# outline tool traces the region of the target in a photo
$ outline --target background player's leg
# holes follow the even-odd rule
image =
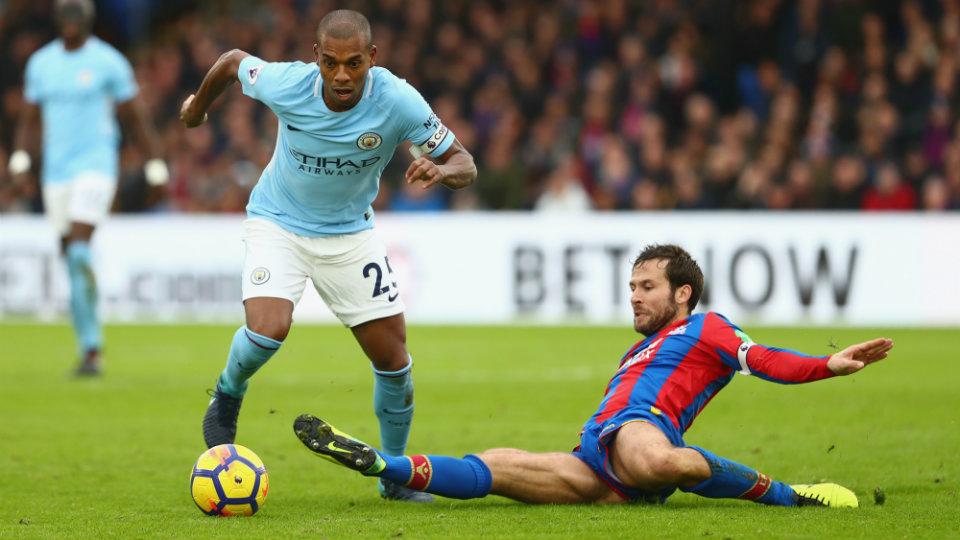
[[[81,362],[76,372],[79,375],[93,375],[99,373],[99,355],[102,348],[102,333],[97,311],[98,300],[95,276],[93,270],[90,243],[95,226],[87,223],[71,222],[67,236],[63,238],[63,250],[67,265],[70,288],[70,307],[73,324],[78,340]]]
[[[628,485],[646,490],[657,490],[675,486],[685,491],[712,498],[742,498],[766,504],[791,506],[797,503],[795,493],[789,485],[773,480],[753,469],[718,456],[697,447],[677,447],[670,442],[659,428],[645,422],[632,422],[621,427],[612,446],[611,462],[615,475]]]

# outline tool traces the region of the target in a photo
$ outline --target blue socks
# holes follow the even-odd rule
[[[391,372],[374,370],[375,379],[374,392],[374,409],[380,425],[380,435],[382,453],[391,456],[403,456],[407,442],[414,410],[413,397],[413,380],[410,371],[413,363],[411,359],[407,366],[397,371]]]
[[[219,378],[217,386],[220,391],[236,398],[242,398],[248,386],[248,379],[262,366],[269,360],[282,344],[282,342],[256,333],[243,326],[238,329],[234,335],[226,365]]]
[[[97,313],[97,290],[92,267],[92,257],[89,242],[79,241],[74,241],[69,243],[66,249],[66,259],[70,288],[70,306],[74,328],[77,334],[81,355],[92,349],[99,350],[102,346],[102,335]]]
[[[414,490],[426,492],[450,498],[463,499],[480,498],[485,496],[490,492],[492,484],[492,476],[488,467],[476,455],[468,455],[461,459],[444,456],[423,455],[405,456],[391,456],[381,453],[381,457],[386,461],[386,468],[376,475]]]
[[[767,476],[755,470],[716,455],[704,449],[694,446],[687,446],[703,455],[708,463],[712,473],[711,477],[697,485],[690,488],[680,488],[684,491],[711,498],[737,498],[751,500],[763,504],[785,506],[796,506],[796,494],[790,486],[781,482],[772,480]]]

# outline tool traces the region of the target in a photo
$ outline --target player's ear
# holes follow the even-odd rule
[[[376,46],[371,44],[369,49],[370,63],[371,67],[376,65],[376,58],[377,48]]]
[[[674,292],[674,299],[675,303],[679,304],[686,305],[691,297],[692,293],[692,287],[688,284],[684,284],[676,289]]]
[[[314,52],[317,63],[319,64],[320,60],[320,52],[319,44],[315,43],[313,47]]]

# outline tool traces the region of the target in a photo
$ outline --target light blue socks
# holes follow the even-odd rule
[[[413,384],[411,371],[412,363],[412,358],[407,366],[397,371],[391,372],[374,370],[375,379],[374,394],[374,403],[375,413],[380,423],[381,449],[384,454],[395,456],[403,456],[407,442],[414,409],[413,398]]]
[[[247,388],[249,378],[272,357],[282,344],[282,342],[256,333],[250,330],[245,326],[241,326],[234,335],[226,365],[219,378],[217,387],[220,391],[236,398],[242,398]]]
[[[89,242],[81,241],[73,241],[68,244],[66,251],[66,259],[70,288],[70,306],[74,329],[77,335],[81,355],[92,349],[102,349],[102,334],[97,312],[97,291],[92,264],[92,256]]]

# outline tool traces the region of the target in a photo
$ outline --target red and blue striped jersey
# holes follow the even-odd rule
[[[597,411],[586,424],[585,429],[613,420],[626,420],[648,411],[659,416],[665,415],[681,434],[686,431],[703,408],[732,378],[737,371],[784,384],[814,381],[834,376],[827,366],[828,356],[814,357],[788,350],[754,344],[747,335],[722,315],[714,312],[693,315],[669,325],[631,347],[622,358],[618,370],[610,381]]]

